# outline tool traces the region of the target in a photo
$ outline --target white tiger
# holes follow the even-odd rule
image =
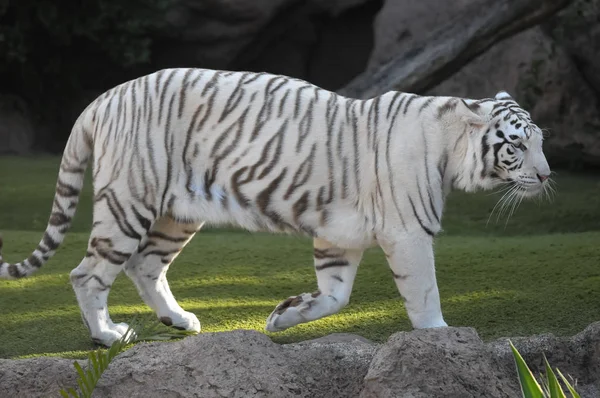
[[[230,223],[249,230],[302,233],[313,236],[318,291],[291,297],[279,304],[267,319],[266,330],[276,331],[334,314],[348,304],[356,272],[364,250],[378,244],[384,251],[414,329],[448,326],[443,318],[434,267],[433,240],[440,227],[445,197],[453,188],[472,191],[510,184],[515,193],[529,197],[543,192],[551,172],[542,150],[542,131],[507,93],[499,92],[494,99],[468,100],[450,97],[429,97],[393,91],[368,100],[346,98],[298,79],[264,73],[239,72],[198,69],[167,69],[124,83],[102,94],[84,110],[76,121],[62,157],[53,206],[44,237],[28,259],[13,265],[0,260],[0,278],[21,278],[35,272],[56,252],[74,216],[88,161],[93,156],[94,212],[87,253],[70,277],[84,320],[94,341],[107,346],[122,337],[128,325],[112,323],[106,304],[111,285],[122,269],[132,279],[144,300],[165,324],[191,331],[200,332],[198,317],[180,308],[169,288],[166,275],[169,265],[204,223],[221,224]]]

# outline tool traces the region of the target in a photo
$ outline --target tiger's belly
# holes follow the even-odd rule
[[[231,225],[255,232],[267,232],[301,234],[324,239],[341,248],[366,248],[375,245],[374,234],[363,216],[349,203],[341,202],[318,206],[310,192],[295,198],[284,199],[282,194],[271,192],[267,195],[268,187],[253,195],[245,195],[245,200],[240,201],[232,192],[232,187],[213,184],[207,190],[205,186],[193,185],[176,195],[170,210],[176,219],[202,221],[208,224],[218,226]]]

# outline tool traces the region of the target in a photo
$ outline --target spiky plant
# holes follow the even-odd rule
[[[538,383],[533,374],[519,352],[509,339],[509,343],[514,357],[522,393],[524,398],[567,398],[554,372],[550,366],[545,355],[544,358],[546,373],[546,377],[541,376],[543,383],[543,387]],[[559,375],[573,398],[581,398],[572,385],[557,367],[556,371]]]
[[[129,322],[129,326],[122,338],[116,341],[107,349],[100,348],[88,353],[87,364],[85,371],[81,366],[78,361],[74,361],[74,366],[78,375],[77,383],[79,388],[77,392],[73,387],[60,389],[60,394],[65,398],[87,398],[91,397],[94,390],[103,373],[108,367],[115,357],[131,344],[141,341],[167,340],[178,339],[196,333],[185,331],[173,331],[169,329],[156,320],[140,319],[136,316]]]

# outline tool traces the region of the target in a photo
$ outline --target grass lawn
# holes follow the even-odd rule
[[[445,318],[451,326],[474,326],[483,339],[550,332],[561,335],[575,334],[591,322],[600,320],[600,177],[558,172],[558,195],[553,203],[523,203],[509,222],[485,222],[499,195],[454,193],[450,197],[444,217],[444,232],[436,241],[437,275]],[[177,259],[169,272],[170,286],[181,305],[199,316],[204,331],[222,331],[243,328],[264,331],[264,321],[277,303],[288,296],[316,290],[316,282],[312,265],[312,247],[309,238],[250,233],[231,229],[208,229],[197,235]],[[93,347],[80,317],[75,297],[67,276],[85,254],[91,215],[89,178],[72,230],[54,258],[32,277],[17,281],[0,281],[1,336],[0,359],[41,355],[79,356]],[[338,332],[356,333],[376,341],[384,341],[393,332],[410,330],[408,318],[380,249],[370,249],[366,254],[359,270],[350,304],[339,314],[278,333],[266,333],[276,342],[292,342]],[[28,256],[37,244],[45,227],[51,205],[59,161],[57,157],[26,158],[0,157],[0,231],[4,238],[4,258],[16,262]],[[150,314],[126,275],[120,274],[108,298],[113,321],[127,321],[134,313]]]

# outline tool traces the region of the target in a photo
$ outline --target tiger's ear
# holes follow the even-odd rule
[[[480,114],[480,112],[482,109],[479,104],[473,103],[469,104],[463,99],[459,100],[456,108],[456,112],[460,119],[471,126],[476,128],[480,128],[484,127],[487,123],[485,117]]]
[[[513,97],[507,92],[503,90],[501,90],[495,95],[495,99],[498,100],[512,100],[514,101]]]

